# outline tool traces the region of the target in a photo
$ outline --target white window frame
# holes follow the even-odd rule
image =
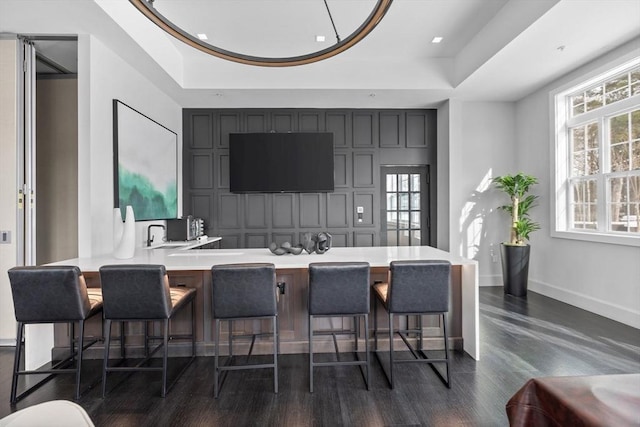
[[[637,107],[639,103],[640,95],[634,96],[580,115],[573,119],[570,113],[569,96],[596,84],[640,65],[640,57],[630,58],[626,56],[614,64],[609,64],[593,71],[558,88],[550,93],[551,150],[555,158],[555,168],[551,169],[551,194],[556,196],[550,198],[552,232],[552,237],[640,247],[640,235],[626,234],[618,232],[611,232],[596,230],[582,230],[570,228],[568,211],[570,195],[568,183],[571,170],[570,153],[568,149],[570,145],[568,128],[576,124],[590,121],[602,117],[599,127],[601,138],[607,135],[609,118],[616,115]],[[608,152],[600,156],[600,179],[598,179],[598,218],[602,220],[606,217],[607,201],[605,197],[605,177],[608,173],[603,173],[603,169],[608,165]],[[607,112],[609,106],[616,111],[615,115]]]

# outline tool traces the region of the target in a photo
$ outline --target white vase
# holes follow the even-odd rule
[[[132,206],[128,205],[126,209],[125,221],[122,227],[122,232],[119,241],[115,247],[113,255],[118,259],[124,259],[133,258],[135,251],[135,219]],[[114,235],[114,242],[117,239],[117,235]],[[114,226],[114,233],[116,231]]]

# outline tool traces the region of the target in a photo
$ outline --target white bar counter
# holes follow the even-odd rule
[[[304,252],[299,255],[286,254],[278,256],[273,254],[267,249],[221,249],[141,248],[136,249],[134,257],[129,259],[116,259],[109,255],[97,256],[89,258],[78,258],[61,261],[51,265],[76,265],[85,273],[96,273],[103,264],[164,264],[169,272],[196,271],[207,273],[215,264],[246,263],[274,263],[279,275],[291,270],[306,270],[309,264],[315,262],[335,262],[366,261],[372,266],[372,273],[385,274],[391,261],[402,260],[447,260],[453,265],[452,282],[452,295],[459,286],[460,298],[460,306],[453,305],[454,322],[459,319],[464,350],[474,359],[479,360],[479,303],[477,262],[459,257],[438,249],[426,246],[412,247],[335,247],[323,254],[308,254]],[[205,319],[210,319],[210,315],[205,314]],[[205,299],[205,311],[208,306]],[[211,325],[205,325],[206,331]]]

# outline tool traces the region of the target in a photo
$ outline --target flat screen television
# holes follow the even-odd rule
[[[230,137],[229,159],[230,165],[230,191],[237,193],[260,192],[330,192],[334,190],[334,154],[332,133],[232,133]]]

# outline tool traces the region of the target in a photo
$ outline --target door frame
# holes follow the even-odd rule
[[[382,246],[388,245],[387,240],[387,218],[386,179],[386,175],[390,173],[396,174],[403,173],[419,173],[423,175],[421,182],[420,198],[421,226],[421,246],[430,246],[432,237],[431,226],[433,222],[431,219],[431,201],[430,174],[431,170],[430,165],[381,165],[380,170],[380,241]]]

